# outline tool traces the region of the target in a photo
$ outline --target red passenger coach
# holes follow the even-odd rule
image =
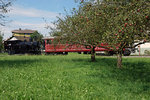
[[[86,46],[80,45],[76,45],[62,44],[56,44],[58,45],[53,44],[54,37],[46,37],[48,38],[44,38],[45,44],[45,53],[48,54],[52,54],[50,53],[54,54],[53,53],[63,54],[67,54],[69,52],[76,52],[81,53],[82,52],[87,53],[91,51],[90,49],[86,48],[84,47]],[[96,46],[95,51],[109,51],[107,49],[99,47],[97,47]],[[102,43],[101,45],[103,45]]]
[[[46,37],[48,38],[43,38],[43,39],[45,42],[45,53],[48,54],[68,54],[68,52],[76,52],[80,53],[83,52],[85,54],[89,53],[91,50],[82,45],[75,45],[63,44],[59,44],[61,43],[55,44],[53,43],[54,39],[54,37]],[[113,51],[111,51],[105,48],[100,47],[96,47],[95,50],[96,52],[103,51],[107,51],[108,53],[108,54],[112,55],[116,53]],[[102,46],[107,46],[104,44],[99,44]],[[131,52],[127,53],[130,55]]]

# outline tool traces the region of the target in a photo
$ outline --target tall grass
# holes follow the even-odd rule
[[[116,69],[116,58],[107,57],[103,57],[97,56],[97,62],[90,62],[90,55],[70,54],[66,56],[59,55],[55,56],[31,56],[27,55],[23,56],[1,56],[0,59],[0,100],[149,100],[150,96],[150,59],[146,58],[123,58],[123,69]]]

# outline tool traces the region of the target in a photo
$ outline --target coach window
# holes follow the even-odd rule
[[[52,41],[51,40],[47,40],[47,44],[52,44]]]

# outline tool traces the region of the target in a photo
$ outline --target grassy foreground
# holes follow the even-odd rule
[[[89,55],[70,54],[66,56],[59,55],[55,56],[27,56],[29,55],[21,56],[0,56],[0,100],[149,100],[150,96],[150,58],[124,58],[123,60],[124,68],[120,70],[116,68],[116,59],[108,57],[97,57],[97,62],[90,62]]]

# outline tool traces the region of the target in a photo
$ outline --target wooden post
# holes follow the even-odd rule
[[[140,55],[140,50],[141,52],[140,48],[140,44],[138,47],[139,51],[139,57]]]

